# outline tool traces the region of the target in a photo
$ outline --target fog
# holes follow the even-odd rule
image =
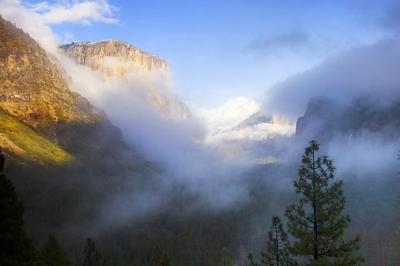
[[[359,97],[367,95],[372,97],[377,100],[389,101],[400,94],[398,87],[400,83],[400,77],[397,72],[400,65],[400,40],[396,38],[391,38],[371,45],[354,48],[337,56],[327,59],[319,65],[286,80],[267,91],[265,107],[268,111],[272,111],[280,113],[295,119],[301,116],[304,112],[310,99],[321,97],[328,97],[343,103],[350,103]]]
[[[183,204],[181,211],[205,209],[211,212],[221,212],[239,207],[251,202],[253,207],[262,205],[265,209],[259,213],[258,221],[247,221],[259,235],[259,227],[265,228],[270,216],[283,213],[287,199],[294,195],[291,183],[305,146],[312,138],[321,142],[321,154],[326,154],[334,160],[338,178],[350,184],[349,193],[356,191],[357,186],[367,186],[368,182],[387,181],[396,176],[398,167],[397,156],[400,144],[397,132],[400,122],[395,119],[400,93],[400,74],[400,40],[394,36],[371,45],[354,48],[337,56],[327,59],[315,67],[279,83],[267,91],[263,109],[267,115],[277,115],[290,119],[292,123],[305,114],[309,116],[304,132],[282,138],[276,138],[279,149],[284,151],[274,164],[256,165],[243,155],[231,160],[224,160],[218,154],[214,146],[207,146],[205,142],[207,134],[205,125],[195,117],[180,119],[166,116],[146,100],[149,91],[170,98],[176,97],[173,82],[168,72],[160,71],[147,72],[137,71],[121,79],[109,77],[88,67],[76,64],[59,50],[59,39],[46,24],[43,17],[14,0],[2,0],[1,15],[26,31],[48,52],[67,74],[71,89],[85,97],[95,106],[105,112],[109,120],[122,131],[124,139],[132,149],[151,164],[157,174],[140,184],[127,181],[117,195],[108,196],[102,204],[96,229],[102,230],[107,227],[124,225],[133,220],[145,218],[163,209],[180,193],[193,196],[193,200]],[[309,102],[329,98],[325,113],[319,109],[314,113],[306,114]],[[371,187],[369,191],[351,194],[349,198],[350,206],[356,205],[352,199],[362,198],[370,192],[383,195],[382,187]],[[371,112],[364,113],[358,109],[357,101],[365,98],[374,100],[372,105],[366,105]],[[256,141],[257,152],[266,148],[264,153],[268,155],[268,147],[260,136]],[[355,224],[359,226],[364,221],[358,217]],[[251,210],[243,209],[245,213],[252,215]],[[107,59],[112,65],[116,62]]]
[[[247,188],[239,178],[242,172],[248,168],[248,164],[241,162],[227,162],[218,157],[213,149],[206,147],[203,143],[206,133],[205,125],[194,117],[187,119],[177,119],[165,117],[153,106],[146,101],[147,94],[153,92],[166,97],[174,97],[173,86],[168,73],[163,71],[148,72],[139,70],[122,78],[111,78],[86,66],[78,65],[68,58],[58,49],[59,39],[45,23],[44,19],[33,11],[24,7],[17,1],[7,1],[3,6],[2,15],[30,34],[56,61],[66,73],[72,90],[76,91],[86,98],[95,106],[104,112],[113,124],[122,130],[125,141],[137,152],[156,166],[161,172],[154,181],[158,185],[145,185],[139,188],[133,188],[130,184],[126,184],[127,189],[104,204],[104,210],[101,215],[107,221],[122,223],[155,211],[164,202],[173,188],[177,186],[181,186],[198,197],[198,205],[213,209],[226,208],[238,202],[246,201],[248,194]]]
[[[122,79],[110,78],[85,66],[78,65],[68,58],[58,49],[59,39],[45,23],[45,19],[33,10],[25,7],[17,0],[3,0],[2,15],[30,34],[49,54],[53,55],[68,75],[71,88],[85,97],[95,106],[104,111],[111,122],[122,130],[125,140],[147,159],[161,167],[163,173],[160,177],[165,187],[172,183],[183,185],[194,193],[201,195],[201,201],[213,207],[225,207],[248,198],[248,190],[239,176],[250,168],[247,158],[239,158],[235,161],[227,162],[218,157],[213,149],[204,145],[206,134],[206,126],[194,117],[187,119],[171,119],[163,117],[160,112],[146,102],[146,94],[151,89],[166,97],[174,97],[173,82],[167,72],[160,71],[146,72],[138,71]],[[380,104],[388,104],[399,95],[400,77],[397,72],[400,66],[400,41],[395,37],[368,46],[358,47],[327,60],[305,72],[289,78],[267,91],[264,112],[287,117],[293,121],[304,114],[310,100],[321,97],[329,97],[343,106],[351,105],[353,101],[362,96],[370,96]],[[397,144],[392,140],[388,141],[375,134],[373,137],[356,136],[350,141],[343,142],[343,138],[330,139],[328,144],[323,142],[324,150],[337,161],[339,173],[344,172],[354,166],[364,169],[379,169],[385,162],[390,161],[390,165],[394,165]],[[297,162],[304,146],[314,136],[313,131],[281,144],[286,150],[285,160],[293,163]],[[151,197],[149,206],[156,207],[157,198],[161,199],[167,191],[158,191],[161,197]],[[123,196],[119,195],[115,200],[119,202],[123,201]],[[373,149],[378,155],[366,153]],[[126,197],[129,202],[132,195],[128,192]]]

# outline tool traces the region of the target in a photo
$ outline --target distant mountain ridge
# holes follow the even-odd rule
[[[349,104],[344,104],[328,98],[317,98],[311,99],[303,116],[297,120],[296,131],[296,136],[304,136],[310,138],[316,138],[322,141],[328,141],[335,137],[342,137],[349,140],[358,136],[378,134],[386,139],[398,139],[400,132],[400,101],[395,100],[385,103],[378,102],[377,100],[367,96],[358,98]]]

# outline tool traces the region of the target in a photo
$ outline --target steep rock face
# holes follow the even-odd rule
[[[28,35],[0,17],[0,145],[6,154],[6,163],[5,172],[15,185],[20,199],[25,203],[27,230],[35,242],[42,242],[44,236],[53,231],[70,247],[79,246],[83,233],[75,228],[84,228],[85,234],[94,235],[94,227],[102,217],[105,206],[112,203],[115,195],[133,191],[140,182],[155,177],[157,173],[152,165],[125,143],[120,130],[114,126],[84,98],[70,90],[61,72],[34,40]]]
[[[3,123],[0,129],[0,146],[4,147],[6,151],[26,161],[33,161],[41,163],[62,163],[72,161],[76,159],[87,164],[87,160],[93,160],[94,164],[110,158],[120,158],[131,152],[124,142],[121,132],[109,122],[103,113],[99,111],[84,98],[78,94],[70,90],[62,72],[51,61],[46,53],[30,36],[0,17],[0,117]]]
[[[133,71],[140,70],[152,71],[157,70],[168,70],[168,65],[167,61],[143,51],[133,46],[126,42],[114,40],[104,40],[106,41],[95,42],[75,43],[64,45],[61,47],[67,55],[74,59],[77,63],[91,67],[94,70],[98,70],[110,76],[117,77],[121,77]]]
[[[130,82],[135,82],[130,79],[124,77],[129,77],[138,73],[143,73],[146,75],[156,74],[158,79],[163,75],[167,75],[169,70],[167,61],[163,59],[143,51],[123,41],[113,40],[108,40],[96,42],[74,43],[61,46],[63,51],[78,64],[85,65],[96,71],[103,73],[107,77],[115,78],[123,82],[125,87]],[[172,93],[152,81],[152,85],[140,86],[146,102],[156,110],[158,111],[160,115],[166,118],[179,119],[188,119],[191,115],[189,108]],[[135,84],[129,84],[133,87],[135,87]]]
[[[316,138],[322,141],[327,141],[334,137],[342,137],[349,139],[353,137],[360,136],[367,134],[378,134],[387,139],[395,139],[399,137],[400,133],[400,101],[394,101],[385,103],[377,102],[373,99],[369,97],[361,97],[349,104],[342,104],[329,99],[312,99],[308,105],[307,109],[304,116],[298,119],[296,127],[296,136],[305,136],[308,138]]]
[[[0,17],[0,108],[27,124],[35,128],[43,130],[49,133],[53,130],[53,126],[58,123],[65,122],[74,122],[91,123],[102,119],[102,115],[84,98],[77,94],[70,91],[66,82],[57,66],[50,61],[45,52],[37,43],[21,30],[18,29],[13,25]]]

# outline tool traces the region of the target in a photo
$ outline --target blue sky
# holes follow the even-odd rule
[[[98,1],[114,7],[108,16],[116,19],[117,23],[103,23],[99,22],[85,23],[66,22],[52,25],[52,29],[60,36],[72,36],[74,41],[93,41],[112,38],[125,40],[140,48],[167,59],[170,63],[177,92],[184,99],[200,106],[215,106],[235,97],[246,96],[260,100],[268,94],[268,89],[276,83],[294,74],[308,69],[325,58],[355,46],[372,43],[384,37],[388,34],[380,25],[382,19],[395,1],[302,1],[232,0],[228,1],[210,0],[205,1],[149,0],[136,1],[108,0]],[[83,1],[49,1],[48,5],[82,2]],[[36,4],[43,1],[23,2],[29,4]]]

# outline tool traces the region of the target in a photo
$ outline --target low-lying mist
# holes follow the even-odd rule
[[[321,143],[321,153],[330,156],[334,161],[338,179],[344,179],[349,206],[348,211],[354,214],[354,232],[365,232],[379,224],[380,218],[374,217],[367,221],[367,214],[369,209],[391,217],[390,226],[395,227],[394,219],[391,215],[397,194],[394,183],[397,174],[400,124],[399,116],[400,80],[400,43],[398,38],[392,38],[367,46],[355,48],[296,76],[292,77],[270,89],[267,93],[263,109],[266,114],[283,116],[294,122],[304,114],[304,131],[299,132],[300,121],[296,134],[278,140],[281,157],[272,163],[257,164],[249,163],[248,158],[237,157],[233,160],[225,160],[219,156],[214,147],[205,145],[206,126],[194,116],[184,119],[168,118],[146,101],[148,91],[153,90],[166,97],[175,97],[172,80],[166,72],[136,72],[121,79],[108,77],[85,66],[78,65],[64,55],[58,48],[57,37],[35,12],[24,7],[17,1],[8,0],[1,11],[2,15],[30,34],[61,65],[67,76],[72,89],[87,98],[94,106],[104,111],[110,121],[121,129],[124,139],[136,152],[149,161],[157,174],[139,184],[128,180],[118,194],[110,196],[102,204],[97,227],[100,231],[107,227],[124,225],[170,208],[180,214],[206,210],[213,215],[217,213],[227,214],[218,222],[225,225],[225,218],[242,230],[251,228],[251,232],[241,230],[232,249],[239,250],[252,246],[256,251],[263,243],[257,236],[265,233],[270,217],[277,214],[282,215],[287,204],[295,195],[292,184],[304,148],[311,139],[315,139]],[[314,109],[308,109],[310,101],[326,98],[333,102]],[[269,155],[261,137],[256,151]],[[358,105],[357,100],[365,98],[372,99],[373,104]],[[366,245],[373,245],[374,239],[366,235]],[[191,222],[196,225],[198,214]],[[241,209],[233,214],[226,212]],[[371,195],[377,197],[374,203]]]

